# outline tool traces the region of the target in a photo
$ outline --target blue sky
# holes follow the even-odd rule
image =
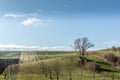
[[[55,48],[62,46],[62,48],[65,47],[69,47],[67,46],[73,45],[74,40],[85,36],[89,38],[91,42],[95,43],[95,49],[110,47],[114,45],[119,46],[120,44],[120,36],[119,38],[120,30],[120,4],[119,6],[120,2],[119,0],[1,0],[0,3],[0,47],[21,46],[40,46],[49,48],[50,47],[57,47]]]

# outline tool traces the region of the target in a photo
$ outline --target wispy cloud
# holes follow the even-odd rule
[[[110,40],[112,41],[108,41],[104,42],[104,45],[112,47],[110,46],[118,46],[120,43],[120,41],[118,40]]]
[[[23,50],[34,50],[47,51],[72,51],[73,49],[69,46],[50,46],[52,47],[48,46],[50,47],[46,46],[43,47],[39,46],[29,46],[19,45],[11,44],[7,44],[5,45],[0,45],[0,50],[20,50],[18,51]]]
[[[24,16],[25,15],[21,14],[9,13],[5,14],[4,13],[4,17],[11,17],[15,18],[24,17]]]
[[[33,18],[29,18],[23,21],[22,22],[21,24],[26,26],[35,24],[40,23],[42,23],[42,20],[34,17]]]
[[[53,19],[48,18],[50,19],[39,19],[40,15],[39,15],[41,11],[39,8],[36,12],[30,13],[24,13],[26,14],[22,13],[8,13],[4,14],[3,18],[4,17],[8,18],[7,17],[18,19],[20,20],[20,24],[24,25],[25,26],[33,25],[34,26],[39,26],[43,25],[41,26],[45,25],[49,25],[54,22],[56,21]]]
[[[0,45],[0,48],[26,48],[26,46],[18,45],[11,44],[7,44],[5,45]]]
[[[7,17],[17,18],[24,17],[30,17],[30,16],[34,17],[39,15],[38,11],[36,11],[36,12],[24,14],[23,12],[22,14],[16,13],[6,13],[2,16]]]

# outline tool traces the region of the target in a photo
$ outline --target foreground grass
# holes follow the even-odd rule
[[[41,61],[45,62],[45,64],[50,65],[52,66],[52,62],[54,62],[54,60],[58,60],[57,58],[59,58],[59,60],[61,63],[60,63],[62,68],[60,72],[59,78],[61,79],[59,80],[69,80],[69,76],[68,71],[66,68],[66,64],[67,62],[71,63],[71,57],[73,60],[74,67],[73,69],[72,76],[73,80],[111,80],[111,68],[104,60],[96,58],[97,57],[91,56],[87,56],[87,58],[88,60],[96,62],[100,64],[101,65],[101,69],[104,71],[98,74],[96,73],[94,76],[93,73],[86,69],[87,70],[82,70],[82,74],[81,75],[81,70],[78,64],[77,64],[79,60],[79,58],[77,56],[70,53],[69,55],[67,54],[42,54],[38,56],[42,58]],[[49,73],[46,78],[46,76],[42,74],[41,65],[39,63],[40,61],[37,62],[25,63],[24,63],[20,65],[20,72],[18,73],[17,80],[50,80],[49,75]],[[115,74],[116,80],[119,80],[119,76],[120,74],[119,69],[116,69],[117,73],[116,71]],[[53,70],[52,75],[54,79],[55,80],[56,80],[56,76],[54,71]],[[24,56],[25,58],[25,55]],[[27,59],[27,56],[26,57]]]
[[[18,74],[17,80],[50,80],[49,77],[50,76],[46,77],[44,77],[46,76],[42,74],[41,69],[41,68],[37,66],[41,66],[36,63],[34,63],[32,64],[34,66],[31,66],[31,64],[29,64],[25,64],[21,65],[20,72]],[[72,75],[73,80],[92,80],[90,79],[97,80],[103,80],[105,78],[107,80],[111,80],[111,78],[110,77],[106,77],[100,74],[95,74],[95,76],[94,78],[92,73],[91,75],[91,73],[87,71],[83,71],[81,76],[81,73],[80,68],[77,67],[76,66]],[[67,72],[67,70],[63,68],[63,70],[61,70],[60,77],[59,75],[60,80],[69,80],[68,70]],[[54,71],[53,74],[52,74],[54,78],[54,80],[56,80],[56,77]]]

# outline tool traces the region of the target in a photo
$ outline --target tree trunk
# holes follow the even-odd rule
[[[72,74],[71,73],[69,74],[70,80],[72,80]]]
[[[84,50],[82,53],[82,57],[84,57]]]
[[[81,65],[84,65],[85,63],[85,58],[83,57],[80,58]]]
[[[53,80],[52,73],[52,71],[50,71],[50,77],[49,75],[50,79],[51,80]]]
[[[42,70],[43,76],[45,74],[45,70],[43,66]]]
[[[57,74],[57,80],[59,80],[59,74]]]
[[[111,74],[112,72],[112,80],[114,80],[114,63],[111,63],[112,68],[111,72],[112,70]]]
[[[112,66],[112,80],[114,80],[114,71]]]
[[[112,72],[112,80],[114,80],[114,72]]]

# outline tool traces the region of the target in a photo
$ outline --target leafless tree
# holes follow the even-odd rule
[[[57,80],[59,80],[59,75],[62,67],[60,63],[59,59],[58,59],[54,61],[53,65],[53,69],[56,75]]]
[[[52,64],[51,62],[48,66],[48,71],[50,80],[53,80],[54,79],[52,75],[53,70],[53,66],[50,64]]]
[[[74,41],[74,46],[73,47],[77,53],[79,57],[81,60],[81,62],[85,63],[84,62],[85,54],[86,50],[92,47],[94,47],[94,44],[91,43],[87,37],[82,37],[84,38],[79,38]],[[83,61],[82,62],[82,60],[83,60]]]
[[[112,50],[116,52],[117,51],[117,47],[116,46],[112,46]]]
[[[48,69],[49,69],[47,64],[45,64],[44,68],[45,72],[44,75],[45,73],[45,77],[48,77]]]
[[[40,63],[40,65],[42,72],[43,76],[45,73],[45,64],[42,60]]]
[[[74,61],[74,57],[70,56],[69,56],[67,61],[66,62],[66,68],[68,72],[69,78],[69,80],[72,80],[72,76],[75,66],[76,65]]]
[[[43,61],[42,62],[41,60],[40,65],[42,72],[42,74],[46,77],[48,77],[49,75],[50,80],[53,80],[52,74],[53,70],[53,66],[51,64],[53,63],[49,64],[48,64]]]

